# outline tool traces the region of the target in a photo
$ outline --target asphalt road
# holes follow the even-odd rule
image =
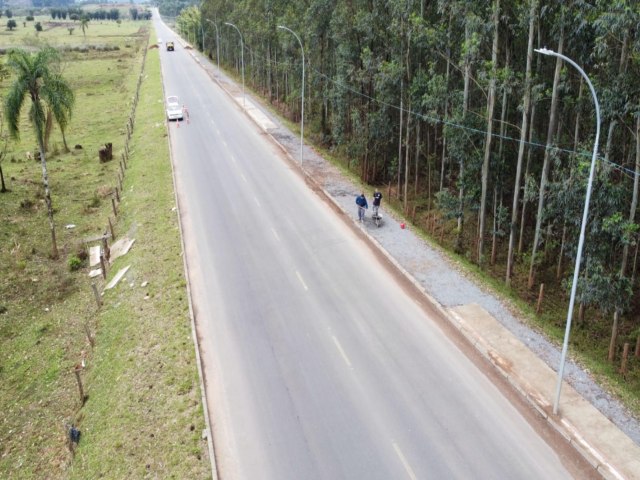
[[[178,95],[189,110],[190,122],[169,123],[174,166],[196,320],[204,365],[218,472],[223,479],[552,479],[572,478],[567,459],[550,447],[481,371],[466,357],[379,261],[379,257],[346,221],[306,185],[294,166],[226,93],[206,74],[177,40],[175,52],[160,50],[166,95]],[[165,42],[177,37],[156,20],[158,35]],[[234,30],[224,26],[221,34],[238,36]]]

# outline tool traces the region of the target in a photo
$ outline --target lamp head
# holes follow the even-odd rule
[[[534,49],[535,52],[545,55],[555,55],[555,52],[544,47],[545,48],[538,49]]]

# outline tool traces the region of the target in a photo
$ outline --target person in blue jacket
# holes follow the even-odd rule
[[[368,204],[365,196],[362,192],[356,199],[356,203],[358,207],[358,217],[360,222],[363,222],[365,214],[365,209],[368,209]]]

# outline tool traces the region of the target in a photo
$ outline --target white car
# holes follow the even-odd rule
[[[183,120],[183,109],[181,105],[177,96],[168,96],[166,104],[166,111],[168,120]]]

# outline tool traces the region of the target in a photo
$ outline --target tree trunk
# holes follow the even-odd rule
[[[501,112],[499,133],[500,133],[498,152],[499,165],[498,168],[498,179],[494,191],[494,213],[492,239],[491,266],[495,265],[497,252],[497,245],[498,231],[501,227],[501,220],[498,216],[498,212],[501,211],[503,198],[502,193],[503,189],[502,180],[502,172],[504,164],[503,151],[503,142],[506,132],[506,125],[508,90],[506,78],[502,90],[502,95]],[[505,68],[508,69],[510,62],[510,51],[508,43],[505,48]],[[499,201],[500,208],[497,207],[498,195],[498,189],[500,190]]]
[[[409,146],[410,138],[411,116],[408,112],[407,117],[407,122],[405,136],[405,159],[404,164],[405,170],[404,177],[403,206],[405,214],[408,214],[408,194],[409,172],[409,162],[410,150]],[[410,103],[409,105],[408,111],[411,112]]]
[[[451,28],[453,15],[450,13],[447,32],[447,52],[446,50],[447,57],[445,77],[445,88],[449,89],[450,65],[450,61],[449,61],[451,50],[450,44],[451,40]],[[444,126],[442,130],[443,141],[441,157],[441,166],[439,190],[441,192],[444,187],[444,182],[446,163],[446,136],[444,133]],[[448,122],[448,96],[446,96],[444,106],[444,121]]]
[[[528,117],[531,105],[531,89],[533,46],[535,27],[535,19],[538,6],[538,0],[531,0],[529,14],[529,30],[526,65],[524,93],[521,127],[520,138],[516,170],[515,184],[513,195],[508,253],[507,257],[506,284],[510,287],[512,274],[516,233],[517,225],[522,167],[524,155],[525,141],[527,137],[528,123]]]
[[[582,76],[580,76],[580,80],[578,96],[577,102],[578,108],[577,108],[575,124],[574,135],[574,151],[577,151],[578,144],[579,140],[579,136],[581,115],[581,108],[580,108],[582,100],[583,90],[584,84],[584,80]]]
[[[492,244],[490,266],[495,265],[496,258],[497,244],[497,238],[498,222],[497,218],[498,214],[498,197],[497,186],[494,186],[493,205],[493,221]]]
[[[532,150],[530,147],[527,153],[527,159],[525,168],[524,179],[523,198],[518,245],[517,253],[521,256],[524,246],[524,229],[527,209],[527,205],[528,189],[527,179],[529,178]],[[534,128],[533,128],[536,110],[535,103],[531,107],[531,117],[528,142],[531,144],[533,139]]]
[[[528,287],[532,288],[534,281],[536,261],[536,257],[538,250],[542,225],[542,217],[544,209],[546,186],[548,178],[550,166],[550,158],[556,126],[557,119],[558,97],[558,88],[563,60],[558,57],[556,62],[553,85],[549,124],[547,134],[547,138],[542,170],[539,191],[538,205],[531,259],[528,281]],[[563,50],[564,36],[564,28],[561,28],[560,37],[558,45],[558,53],[562,54]]]
[[[583,94],[584,82],[583,78],[581,75],[580,80],[577,103],[577,108],[574,132],[574,139],[573,150],[577,152],[579,144],[579,135],[580,129],[581,111],[580,107]],[[566,221],[564,221],[561,242],[560,251],[558,255],[558,260],[556,270],[556,279],[560,280],[564,273],[564,253],[566,242],[567,228]],[[573,170],[571,170],[569,181],[571,183],[572,174]]]
[[[4,176],[2,166],[0,162],[0,193],[5,193],[7,192],[7,188],[6,188]]]
[[[638,191],[640,168],[640,117],[636,117],[636,129],[635,133],[636,141],[636,150],[634,184],[628,222],[633,223],[635,219],[635,213],[637,208],[638,198]],[[608,361],[613,362],[615,358],[619,324],[619,318],[622,314],[621,309],[616,308],[613,321],[608,354]],[[628,33],[625,33],[624,37],[619,66],[619,75],[622,76],[626,69]],[[623,248],[623,252],[620,273],[620,277],[626,277],[629,252],[629,247],[627,243]],[[610,150],[613,137],[613,131],[617,122],[613,119],[610,125],[605,154],[605,161],[609,161]]]
[[[459,183],[459,203],[456,241],[454,249],[458,253],[462,253],[463,249],[464,210],[464,160],[461,156],[459,160],[460,164],[458,181]],[[462,119],[464,123],[468,109],[471,72],[471,56],[467,49],[465,56],[464,67],[464,79]],[[468,23],[465,23],[465,44],[469,43],[471,36]]]
[[[556,269],[556,279],[559,280],[561,279],[564,272],[563,265],[564,265],[563,260],[564,251],[566,240],[566,234],[567,232],[566,221],[563,225],[563,229],[560,250],[558,256],[558,261]]]
[[[400,104],[400,122],[399,126],[398,157],[397,187],[396,196],[399,200],[400,196],[401,179],[402,165],[402,152],[403,130],[403,116],[404,112],[403,108],[402,87],[403,83],[401,81]]]
[[[420,136],[421,130],[420,126],[421,124],[419,120],[417,120],[416,125],[416,131],[415,154],[415,168],[414,191],[414,198],[417,198],[418,194],[419,178],[419,169],[420,147]],[[429,149],[427,145],[427,162],[428,160],[428,155]],[[429,138],[428,131],[427,129],[427,143]],[[430,191],[430,183],[428,187]],[[430,192],[428,197],[430,200]]]
[[[495,102],[498,55],[499,39],[499,20],[500,0],[495,0],[493,15],[494,33],[492,51],[492,69],[488,95],[487,116],[487,131],[486,135],[484,157],[481,176],[482,176],[481,195],[479,217],[478,246],[477,256],[479,265],[483,263],[484,238],[486,217],[486,207],[488,184],[489,164],[491,153],[493,121]]]
[[[36,132],[39,146],[44,190],[50,228],[52,247],[52,259],[57,259],[59,254],[58,253],[56,238],[55,226],[53,213],[53,209],[49,184],[49,183],[44,144],[44,132]]]
[[[53,116],[51,111],[47,108],[46,119],[44,137],[44,151],[47,152],[49,151],[49,143],[50,137],[53,127]]]

